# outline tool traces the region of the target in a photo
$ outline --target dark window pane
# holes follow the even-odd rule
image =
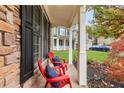
[[[46,19],[44,15],[43,19],[44,21],[43,20],[44,24],[43,37],[43,58],[44,60],[47,56],[48,48],[48,31],[47,24],[48,24]]]
[[[34,67],[38,66],[37,65],[36,61],[37,61],[38,56],[39,58],[39,47],[40,45],[39,40],[39,36],[34,35],[33,38],[33,55],[34,59],[33,57],[34,61]]]
[[[55,38],[54,40],[54,46],[56,46],[56,44],[57,40]]]
[[[35,32],[39,33],[40,31],[40,11],[38,7],[34,7],[33,19],[34,31]]]

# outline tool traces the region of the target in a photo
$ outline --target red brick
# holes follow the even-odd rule
[[[12,73],[5,77],[5,85],[8,85],[14,81],[16,81],[18,84],[20,79],[19,78],[19,71],[14,71],[16,72]]]
[[[6,21],[6,17],[5,13],[1,12],[0,13],[0,19],[4,21]]]
[[[15,44],[15,40],[16,38],[15,34],[8,33],[4,33],[4,45],[14,45]]]
[[[18,62],[18,58],[20,57],[20,52],[15,52],[13,53],[12,53],[8,55],[5,56],[5,64],[8,65],[9,64]]]
[[[6,13],[7,9],[5,6],[1,5],[0,6],[0,11]]]
[[[0,20],[0,31],[3,31],[13,33],[15,29],[13,25],[12,24],[8,24],[8,23]]]
[[[20,5],[15,5],[14,4],[15,8],[20,9]]]
[[[4,65],[4,56],[0,56],[0,67],[3,67]]]
[[[20,6],[15,6],[14,10],[16,10],[13,12],[17,11],[15,12],[19,14],[20,10]]]
[[[14,16],[14,23],[18,25],[22,24],[21,23],[20,19],[19,18]]]
[[[16,81],[12,81],[11,83],[5,86],[5,88],[16,88],[17,85],[18,87],[19,83]]]
[[[4,78],[0,78],[0,88],[4,87]]]
[[[14,24],[15,29],[13,30],[17,31],[20,31],[20,26],[16,24]]]
[[[0,69],[0,78],[4,78],[10,74],[18,70],[19,68],[20,70],[19,65],[19,63],[15,63],[1,68]]]
[[[0,46],[0,55],[4,55],[8,54],[12,52],[12,48],[8,46]]]
[[[14,10],[14,16],[18,18],[20,18],[20,8],[15,7]]]
[[[18,45],[11,45],[13,51],[11,52],[15,52],[18,51]],[[19,46],[20,46],[20,45],[19,44]]]
[[[3,41],[2,37],[2,33],[0,31],[0,45],[2,45],[2,39]]]
[[[15,11],[14,10],[15,7],[12,5],[5,5],[6,8],[11,11]]]
[[[10,24],[13,24],[13,12],[9,11],[7,11],[6,14],[6,22]]]

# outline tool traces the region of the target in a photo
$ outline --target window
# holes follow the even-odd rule
[[[66,39],[66,46],[68,46],[68,41]]]
[[[66,46],[69,46],[69,42],[70,41],[66,40]]]
[[[58,40],[54,39],[54,46],[56,46],[57,41]]]
[[[36,6],[32,9],[34,9],[33,16],[33,56],[34,68],[38,67],[37,66],[37,62],[36,64],[37,60],[37,58],[40,57],[41,50],[40,49],[41,44],[40,41],[41,37],[42,37],[40,33],[42,31],[41,27],[42,29],[42,21],[41,23],[42,19],[41,20],[42,16],[42,12],[41,14],[40,10],[38,6],[36,8]]]
[[[68,32],[68,37],[69,35],[69,30]]]
[[[75,33],[76,32],[72,31],[72,38],[74,38]]]
[[[62,40],[59,40],[59,46],[62,46]]]
[[[66,36],[69,36],[69,32],[70,31],[66,30]]]
[[[65,32],[66,30],[65,29],[60,27],[59,30],[60,34],[58,35],[65,36]]]
[[[42,11],[40,7],[41,6],[33,6],[27,5],[29,6],[24,5],[26,6],[22,6],[22,15],[21,19],[22,17],[21,23],[22,21],[21,26],[22,26],[21,29],[21,38],[22,36],[21,45],[21,61],[20,68],[21,66],[20,77],[21,75],[20,80],[21,85],[23,83],[33,75],[34,70],[37,66],[37,62],[36,64],[37,59],[39,56],[43,59],[47,58],[46,57],[46,55],[49,50],[48,45],[49,47],[50,39],[49,40],[50,33],[49,35],[50,27],[49,29],[50,25],[50,24],[46,18],[46,16],[44,16]]]
[[[64,40],[61,40],[60,38],[59,42],[59,46],[63,46],[64,44]]]

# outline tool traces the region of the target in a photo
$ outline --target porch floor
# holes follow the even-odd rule
[[[78,82],[78,77],[76,67],[75,69],[74,65],[72,65],[68,64],[68,71],[66,72],[68,76],[69,75],[71,79],[73,89],[74,88],[86,88],[86,86],[80,86]],[[67,85],[63,88],[69,88],[69,86]]]

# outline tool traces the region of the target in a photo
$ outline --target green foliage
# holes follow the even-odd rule
[[[117,38],[121,36],[124,32],[124,14],[123,16],[124,12],[124,9],[120,8],[122,7],[114,6],[93,6],[88,10],[93,10],[94,12],[94,19],[92,23],[92,26],[91,27],[87,27],[87,32],[91,34],[91,33],[97,37],[103,36],[107,38],[108,37],[112,37]]]

